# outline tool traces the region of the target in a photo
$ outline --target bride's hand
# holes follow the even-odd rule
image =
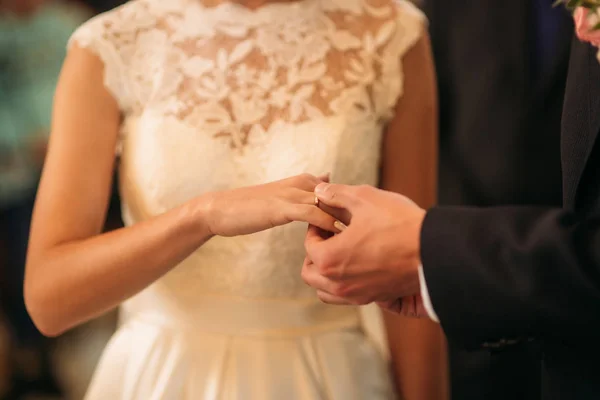
[[[317,185],[327,179],[326,177],[318,178],[308,174],[303,174],[294,177],[266,184],[207,194],[208,198],[206,205],[206,219],[210,232],[214,235],[229,237],[254,233],[295,221],[306,222],[332,232],[340,232],[335,226],[336,219],[316,206],[314,190]]]

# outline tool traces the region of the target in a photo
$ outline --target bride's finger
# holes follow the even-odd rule
[[[318,227],[328,232],[339,233],[345,229],[345,225],[333,217],[317,207],[313,205],[299,204],[289,204],[286,212],[287,218],[293,221],[305,222]]]
[[[345,210],[332,207],[320,203],[314,193],[295,188],[284,193],[284,197],[293,204],[302,205],[316,206],[336,220],[337,222],[334,230],[320,226],[318,226],[331,232],[338,233],[344,230],[346,226],[350,223],[351,218],[349,212]]]
[[[330,173],[329,173],[322,175],[317,178],[323,182],[330,183]]]
[[[323,182],[320,178],[309,174],[303,174],[290,178],[287,182],[289,186],[306,191],[314,191],[315,187],[319,184]]]
[[[300,204],[315,205],[341,222],[346,225],[350,224],[352,216],[348,210],[335,207],[329,206],[319,201],[313,191],[308,191],[298,188],[293,188],[284,193],[284,198],[290,202]]]
[[[351,215],[349,211],[344,209],[337,208],[329,206],[319,201],[318,207],[338,220],[342,222],[346,225],[349,225],[351,221]]]
[[[299,204],[303,204],[317,206],[326,213],[330,215],[337,220],[341,222],[346,226],[350,224],[351,218],[351,214],[346,210],[329,206],[320,202],[314,193],[295,188],[294,188],[284,193],[284,198],[292,203]]]
[[[309,191],[296,188],[291,188],[283,193],[283,198],[284,198],[291,203],[296,204],[312,205],[314,206],[318,204],[318,200],[313,191]]]

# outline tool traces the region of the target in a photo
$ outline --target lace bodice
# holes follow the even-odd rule
[[[424,17],[410,4],[401,0],[303,0],[285,3],[274,3],[252,10],[231,2],[208,8],[199,0],[135,0],[89,21],[76,32],[71,41],[96,53],[105,63],[105,85],[117,100],[124,117],[120,143],[121,190],[125,223],[131,224],[172,208],[204,192],[263,183],[302,173],[331,173],[333,182],[377,184],[382,133],[402,92],[403,76],[400,59],[423,33]],[[268,298],[303,298],[315,296],[301,281],[300,271],[304,256],[303,241],[305,225],[293,224],[258,234],[234,238],[214,238],[154,285],[182,301],[207,294]]]

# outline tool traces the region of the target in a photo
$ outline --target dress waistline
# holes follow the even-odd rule
[[[265,300],[242,298],[205,296],[194,300],[193,307],[186,305],[184,309],[164,301],[154,301],[150,304],[137,304],[133,299],[125,305],[125,323],[136,321],[178,330],[181,334],[187,332],[239,336],[270,337],[281,338],[303,336],[330,331],[361,328],[361,319],[358,307],[326,305],[317,300],[270,299]]]

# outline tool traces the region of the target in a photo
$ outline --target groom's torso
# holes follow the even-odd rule
[[[600,62],[597,56],[598,50],[587,44],[575,40],[573,44],[563,110],[561,147],[563,178],[563,191],[564,207],[579,211],[600,211],[600,183],[597,179],[596,173],[600,165],[600,156],[596,144],[596,140],[600,127]]]
[[[555,35],[536,35],[538,9],[529,1],[513,2],[509,8],[504,2],[454,2],[446,0],[425,0],[425,9],[430,20],[430,30],[437,71],[440,106],[440,144],[439,195],[440,204],[447,206],[476,206],[480,207],[514,205],[560,206],[562,202],[560,155],[560,124],[572,31],[572,17],[561,9],[551,10],[549,0],[543,7],[550,11]],[[500,399],[525,400],[539,400],[540,351],[538,342],[520,344],[507,350],[491,351],[487,349],[467,351],[451,343],[450,354],[452,398],[462,400]],[[553,47],[545,56],[543,65],[535,57],[543,44]]]
[[[600,143],[596,140],[600,129],[600,63],[597,56],[598,50],[576,40],[573,44],[563,112],[561,145],[563,180],[563,191],[564,207],[579,213],[587,213],[600,214]],[[600,326],[590,326],[587,332],[573,332],[573,340],[546,338],[544,342],[543,395],[544,400],[565,399],[593,399],[600,398]]]

